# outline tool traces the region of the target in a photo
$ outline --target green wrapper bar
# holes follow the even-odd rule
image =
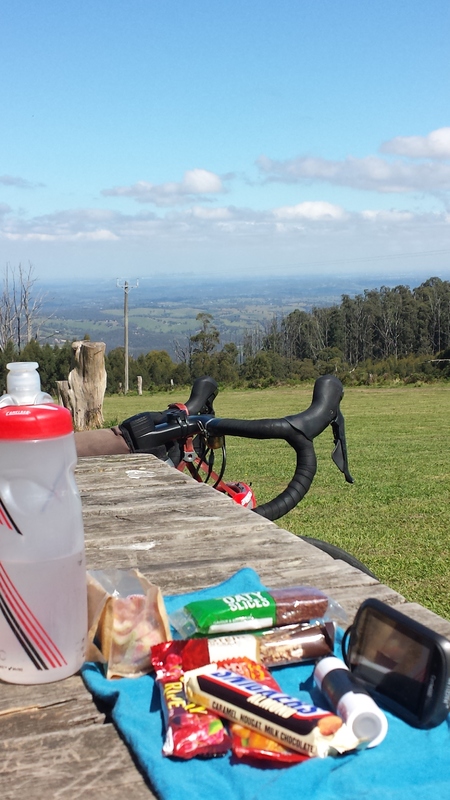
[[[317,588],[306,586],[295,586],[279,589],[253,591],[201,601],[194,601],[170,615],[170,621],[183,638],[189,638],[196,635],[209,635],[215,633],[233,632],[248,630],[260,630],[278,625],[285,625],[323,618],[328,609],[330,598]]]

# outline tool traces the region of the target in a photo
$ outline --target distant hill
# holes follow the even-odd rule
[[[308,311],[314,306],[325,306],[340,302],[343,294],[354,296],[368,289],[384,286],[409,285],[412,289],[430,276],[418,277],[409,281],[403,276],[344,276],[288,277],[222,280],[191,276],[174,276],[154,278],[129,279],[130,289],[128,296],[129,314],[129,352],[134,356],[155,349],[165,349],[174,358],[178,343],[183,344],[197,329],[196,315],[200,312],[210,313],[221,335],[221,344],[231,341],[239,344],[245,331],[268,323],[274,316],[285,315],[298,308]],[[39,333],[40,342],[61,342],[81,338],[87,333],[92,340],[105,341],[108,351],[124,344],[124,293],[115,280],[93,280],[80,282],[38,282],[37,287],[44,297]]]

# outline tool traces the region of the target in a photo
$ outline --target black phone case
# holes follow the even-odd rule
[[[363,602],[358,610],[353,623],[345,634],[343,645],[344,660],[355,678],[364,686],[378,704],[415,727],[422,728],[431,728],[443,722],[449,712],[450,696],[450,641],[436,632],[375,598],[370,598]],[[396,664],[377,652],[377,662],[368,657],[363,667],[360,662],[368,645],[367,631],[371,623],[374,630],[374,622],[384,624],[401,635],[397,640]],[[421,652],[423,666],[421,680],[407,675],[406,648],[408,641],[413,644],[416,653]],[[380,681],[381,670],[383,675]]]

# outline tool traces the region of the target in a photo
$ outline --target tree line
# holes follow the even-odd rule
[[[310,380],[329,372],[334,372],[346,383],[371,383],[396,380],[408,382],[433,380],[450,377],[450,282],[432,277],[413,290],[403,285],[367,290],[353,297],[343,295],[340,303],[325,307],[316,306],[309,312],[298,309],[286,315],[274,316],[270,322],[245,331],[241,341],[220,345],[220,334],[211,315],[204,313],[196,315],[200,330],[186,339],[184,346],[177,345],[177,363],[164,351],[152,351],[135,359],[130,366],[130,379],[142,374],[144,385],[151,387],[166,386],[171,380],[175,385],[188,383],[206,372],[223,384],[255,386],[266,386],[276,382]],[[119,348],[108,355],[109,366],[108,381],[117,390],[123,374],[123,351]]]
[[[298,309],[286,315],[274,316],[270,322],[245,331],[240,341],[221,344],[219,331],[211,315],[203,312],[197,315],[198,330],[183,342],[177,342],[175,360],[164,350],[155,350],[128,359],[130,389],[137,387],[137,377],[141,375],[144,391],[187,385],[202,374],[209,374],[223,385],[263,387],[280,382],[312,380],[325,373],[334,372],[346,384],[365,384],[396,381],[413,382],[450,378],[450,283],[434,276],[413,290],[403,285],[367,290],[354,297],[343,295],[340,303],[325,307],[316,306],[309,312]],[[30,271],[20,271],[11,296],[11,281],[3,290],[3,310],[0,314],[0,364],[3,381],[0,389],[5,390],[6,363],[15,360],[30,360],[39,362],[43,390],[54,394],[57,380],[66,380],[72,364],[71,342],[61,345],[39,344],[38,330],[33,327],[38,305],[31,292],[34,280]],[[106,354],[108,393],[120,392],[123,386],[125,358],[123,347],[118,347]],[[2,325],[2,320],[7,318],[9,327]],[[7,291],[10,298],[5,307]],[[20,297],[25,299],[21,306]]]
[[[353,297],[343,294],[341,303],[326,307],[315,307],[309,312],[297,310],[285,316],[273,319],[265,332],[252,331],[244,338],[244,360],[248,369],[254,359],[264,360],[270,352],[281,360],[280,369],[289,368],[304,377],[307,371],[321,374],[333,370],[348,382],[368,382],[385,377],[410,380],[449,376],[447,358],[450,354],[450,283],[434,276],[414,289],[401,285],[391,288],[383,286],[379,289],[367,290]]]

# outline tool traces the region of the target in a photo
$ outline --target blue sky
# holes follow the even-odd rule
[[[414,283],[414,275],[450,277],[450,9],[448,0],[238,0],[2,0],[0,11],[0,49],[2,56],[0,154],[0,266],[32,263],[36,274],[43,279],[183,274],[228,275],[398,274],[402,281]]]

